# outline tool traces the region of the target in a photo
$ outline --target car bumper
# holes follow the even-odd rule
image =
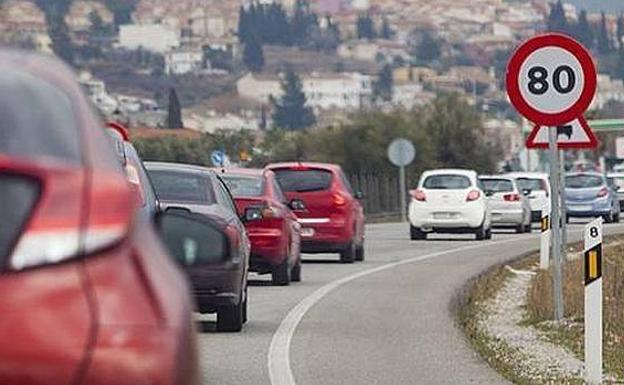
[[[338,246],[347,245],[351,243],[353,239],[353,231],[352,227],[347,220],[343,219],[317,218],[319,219],[301,218],[300,220],[301,228],[301,248],[303,253],[310,253],[333,252],[337,251]]]
[[[215,312],[217,307],[227,305],[236,305],[241,301],[242,286],[244,281],[243,276],[245,271],[242,267],[238,269],[224,269],[204,270],[200,273],[191,273],[190,277],[193,289],[194,297],[199,311],[203,313]]]
[[[412,226],[426,230],[441,231],[445,229],[450,230],[455,229],[460,232],[464,229],[475,229],[479,227],[484,223],[485,217],[485,210],[477,208],[450,208],[438,207],[434,208],[426,207],[412,203],[409,209],[409,218]]]
[[[301,245],[301,252],[306,253],[312,254],[321,253],[337,253],[341,252],[345,250],[350,246],[350,242],[330,242],[314,240],[302,240]]]
[[[256,267],[260,268],[264,265],[273,266],[281,264],[288,256],[288,241],[283,231],[276,229],[269,229],[255,230],[249,230],[248,234],[251,244],[251,252],[252,256],[250,260],[250,270],[256,272]]]
[[[521,210],[492,210],[491,216],[493,226],[512,226],[523,225],[525,219],[524,215],[524,211],[520,209]]]
[[[612,211],[611,202],[607,201],[592,201],[594,202],[583,203],[573,202],[575,203],[566,202],[566,212],[568,217],[592,217],[597,216],[610,215]]]

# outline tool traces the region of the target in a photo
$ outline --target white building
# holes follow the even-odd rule
[[[218,114],[211,110],[207,115],[203,114],[194,114],[190,111],[185,111],[183,116],[187,116],[184,123],[186,127],[202,132],[213,133],[219,130],[237,131],[246,130],[250,130],[254,131],[259,130],[259,120],[253,116],[248,116],[230,113],[224,114]]]
[[[179,75],[198,72],[202,68],[203,56],[201,49],[176,49],[165,53],[165,73],[169,75]]]
[[[163,54],[180,45],[180,38],[179,33],[170,27],[163,24],[129,24],[120,26],[119,37],[119,47],[131,50],[137,49],[140,47],[146,50]]]
[[[110,114],[118,109],[119,105],[116,99],[114,98],[107,92],[105,83],[102,80],[96,79],[85,73],[80,75],[79,81],[95,106],[105,114]]]
[[[611,101],[624,102],[624,81],[620,79],[612,79],[609,75],[603,74],[599,74],[597,78],[597,91],[593,101],[590,107],[592,109],[602,109],[607,103]]]
[[[372,97],[372,82],[370,76],[357,73],[325,74],[314,73],[302,76],[302,86],[309,106],[320,109],[360,109],[370,105]],[[278,98],[282,95],[282,91],[279,77],[248,74],[237,81],[237,89],[240,96],[244,96],[262,103],[268,103],[271,97]]]

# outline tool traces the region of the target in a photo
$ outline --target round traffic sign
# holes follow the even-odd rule
[[[579,43],[570,37],[560,34],[545,34],[534,37],[522,44],[515,52],[509,62],[506,75],[507,91],[511,102],[521,114],[531,121],[540,125],[551,126],[566,124],[581,116],[591,103],[596,90],[597,77],[594,63],[588,51]]]
[[[399,138],[392,141],[388,148],[388,158],[395,166],[402,167],[409,165],[413,161],[415,157],[415,149],[411,141],[401,138]]]

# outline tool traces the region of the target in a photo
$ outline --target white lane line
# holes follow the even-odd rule
[[[321,287],[306,297],[293,308],[282,321],[273,336],[268,353],[268,366],[271,385],[296,385],[290,363],[290,345],[296,329],[302,319],[309,310],[324,297],[339,287],[347,283],[363,277],[399,266],[435,258],[454,253],[524,240],[528,240],[523,235],[509,239],[490,242],[456,248],[390,263],[353,274],[329,283]],[[533,235],[530,239],[536,239],[540,235]]]

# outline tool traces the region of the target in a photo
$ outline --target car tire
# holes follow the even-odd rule
[[[302,269],[301,259],[299,258],[293,267],[292,266],[290,278],[291,282],[300,282],[301,280],[301,267]]]
[[[475,239],[479,241],[481,241],[487,239],[488,231],[485,227],[485,225],[483,225],[478,228],[477,229],[475,233]]]
[[[530,222],[529,223],[529,224],[524,225],[524,232],[527,233],[532,233],[532,226]]]
[[[613,215],[613,222],[616,223],[620,223],[620,214],[619,212]]]
[[[343,263],[354,263],[356,256],[356,248],[354,243],[351,243],[346,249],[340,252],[340,261]]]
[[[520,234],[525,232],[525,225],[523,224],[521,224],[516,226],[515,231],[516,233]]]
[[[365,257],[365,254],[364,245],[359,245],[361,246],[357,246],[355,256],[355,260],[358,261],[364,261]]]
[[[232,305],[222,306],[218,308],[217,313],[217,331],[222,332],[237,332],[241,331],[244,321],[244,313],[243,309],[246,302],[242,300],[236,305]]]
[[[486,232],[486,238],[484,239],[491,240],[492,238],[492,228],[488,228],[488,230]]]
[[[413,240],[423,240],[427,239],[427,233],[424,232],[418,228],[410,225],[410,239]]]
[[[245,290],[245,297],[243,306],[242,310],[243,314],[242,316],[243,324],[247,323],[248,319],[248,291],[246,287]]]
[[[609,215],[604,215],[603,218],[604,222],[607,223],[612,223],[613,221],[613,217],[610,213]]]
[[[272,271],[272,281],[273,285],[278,286],[289,286],[291,279],[291,271],[288,264],[288,257],[281,264],[274,267]]]

